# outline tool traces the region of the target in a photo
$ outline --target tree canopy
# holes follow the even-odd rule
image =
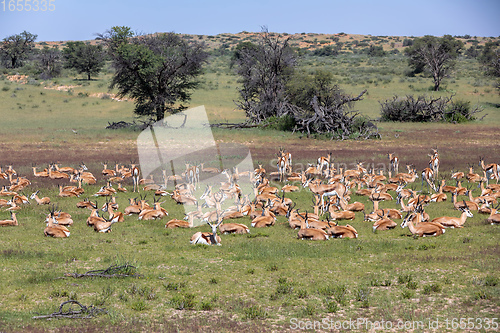
[[[175,113],[186,108],[183,104],[191,99],[192,90],[199,85],[195,78],[201,73],[203,64],[207,61],[208,55],[205,44],[197,42],[188,42],[177,34],[173,33],[162,33],[151,35],[136,35],[127,27],[112,27],[111,29],[99,37],[106,42],[115,72],[110,87],[118,89],[118,95],[122,97],[129,96],[135,100],[135,113],[141,116],[147,116],[152,121],[154,117],[158,121],[164,118],[166,112]]]
[[[33,50],[37,35],[24,31],[19,34],[6,37],[3,40],[0,49],[2,56],[8,63],[11,68],[16,68],[21,66],[23,60],[27,59],[30,53]]]
[[[73,42],[71,41],[66,43],[66,48],[62,51],[66,60],[66,67],[76,69],[80,73],[86,73],[89,81],[92,75],[96,75],[103,69],[105,62],[105,54],[102,45],[92,45],[79,41]]]
[[[409,65],[413,68],[415,72],[425,71],[432,75],[434,83],[434,91],[438,91],[443,78],[446,77],[454,66],[454,59],[458,58],[459,53],[463,46],[463,43],[450,35],[446,35],[440,38],[433,36],[427,35],[423,37],[415,39],[412,45],[405,50],[406,55],[409,57]]]

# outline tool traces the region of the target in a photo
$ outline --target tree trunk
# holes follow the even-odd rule
[[[91,76],[89,71],[87,74],[89,82],[91,80]]]
[[[160,120],[164,119],[165,113],[165,109],[164,105],[162,105],[157,107],[156,108],[156,121],[160,121]]]

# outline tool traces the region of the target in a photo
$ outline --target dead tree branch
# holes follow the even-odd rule
[[[88,307],[74,300],[71,300],[60,303],[59,310],[51,314],[47,315],[34,316],[32,319],[47,319],[58,318],[81,319],[87,319],[92,318],[99,314],[106,313],[108,312],[105,309],[97,308],[92,305]],[[63,308],[66,304],[70,304],[69,309],[63,312]],[[80,307],[74,310],[71,305],[75,304]]]

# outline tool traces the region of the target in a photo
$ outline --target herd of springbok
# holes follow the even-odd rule
[[[297,239],[326,240],[333,238],[358,238],[358,233],[352,225],[339,225],[342,220],[354,220],[357,214],[363,214],[365,222],[373,223],[373,231],[389,230],[397,226],[396,220],[401,220],[401,228],[407,227],[414,236],[440,236],[448,228],[462,228],[468,217],[473,217],[473,211],[488,215],[487,222],[493,225],[500,223],[499,203],[500,191],[499,177],[500,167],[497,163],[486,164],[483,157],[478,158],[482,174],[474,173],[474,165],[469,165],[468,173],[452,171],[451,180],[455,182],[455,186],[447,185],[445,177],[439,177],[440,158],[437,149],[432,149],[428,166],[419,174],[412,165],[406,165],[407,172],[399,172],[399,158],[393,153],[388,153],[389,167],[387,176],[383,171],[368,170],[359,162],[353,170],[334,166],[332,153],[320,157],[301,172],[293,172],[292,154],[280,148],[277,158],[277,171],[268,173],[260,164],[255,170],[239,172],[237,168],[222,170],[216,168],[186,164],[186,171],[181,175],[168,175],[163,171],[163,184],[158,184],[152,177],[140,179],[140,169],[133,163],[129,166],[116,164],[114,169],[108,169],[108,164],[104,162],[99,181],[82,162],[79,168],[61,167],[55,162],[40,172],[33,165],[33,176],[66,181],[71,184],[65,186],[59,185],[58,202],[48,197],[43,197],[38,189],[29,196],[38,205],[47,205],[49,213],[45,219],[44,236],[65,238],[70,236],[70,227],[74,222],[70,214],[58,209],[58,203],[66,198],[83,196],[86,192],[82,185],[94,185],[101,181],[105,184],[91,196],[107,198],[103,206],[87,198],[76,203],[76,207],[91,210],[86,223],[97,232],[110,232],[113,224],[125,222],[129,216],[136,215],[138,220],[155,220],[162,219],[169,215],[159,198],[170,196],[173,203],[196,207],[193,211],[187,212],[183,219],[172,219],[166,223],[165,228],[193,228],[197,225],[206,223],[212,228],[210,232],[196,232],[190,239],[190,244],[222,245],[220,234],[233,233],[242,234],[249,233],[251,228],[272,227],[276,222],[276,216],[285,216],[291,229],[298,229]],[[21,192],[32,184],[27,177],[19,177],[11,165],[4,170],[0,169],[0,180],[9,183],[0,189],[0,207],[11,213],[11,219],[0,220],[0,226],[15,226],[19,224],[16,213],[31,201]],[[451,205],[461,213],[456,216],[441,216],[431,219],[424,207],[448,200],[447,193],[451,195]],[[128,190],[122,185],[128,178],[132,178],[134,195],[138,192],[137,197],[129,199],[129,205],[121,212],[115,198]],[[213,174],[225,176],[227,181],[207,185],[203,193],[198,197],[195,192],[200,186],[200,174]],[[301,190],[310,193],[312,204],[301,208],[284,194]],[[243,177],[252,184],[254,193],[244,195],[238,183]],[[354,196],[366,196],[372,204],[371,210],[362,203],[350,200]],[[397,207],[380,209],[379,202],[395,200]],[[421,177],[421,191],[416,191],[412,185],[406,186]],[[247,223],[228,222],[228,220],[248,218]],[[147,196],[148,192],[154,192],[153,203],[148,203]],[[171,192],[167,191],[169,181],[174,183]],[[480,196],[472,195],[476,188],[480,188]],[[467,182],[469,186],[463,187],[461,182]]]

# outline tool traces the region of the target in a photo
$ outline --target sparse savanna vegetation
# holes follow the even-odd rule
[[[279,216],[274,226],[240,235],[221,235],[222,246],[189,245],[192,229],[165,229],[165,223],[172,218],[183,219],[184,209],[168,197],[162,206],[170,213],[164,220],[139,221],[136,216],[125,217],[125,221],[114,224],[111,233],[96,233],[85,224],[89,211],[76,209],[76,203],[98,191],[105,184],[101,162],[128,164],[138,160],[136,142],[139,132],[129,128],[110,130],[104,127],[113,122],[141,123],[134,115],[135,103],[126,97],[116,100],[117,91],[108,90],[114,71],[109,62],[90,80],[72,69],[60,67],[58,76],[46,78],[23,58],[24,68],[1,68],[0,83],[0,166],[13,165],[19,176],[27,176],[33,183],[23,191],[28,194],[39,189],[62,210],[71,213],[74,221],[69,239],[44,238],[46,207],[30,203],[17,212],[18,227],[2,227],[0,246],[0,331],[25,332],[83,330],[91,332],[181,331],[256,332],[291,331],[294,323],[328,319],[333,321],[366,318],[372,321],[413,322],[459,318],[498,318],[500,303],[500,268],[499,227],[485,223],[485,216],[475,212],[462,229],[449,229],[440,237],[413,238],[409,231],[398,226],[394,230],[372,232],[372,223],[363,221],[362,211],[350,223],[359,233],[358,239],[333,239],[323,242],[300,241],[285,217]],[[288,119],[277,119],[256,127],[233,130],[213,127],[212,132],[217,142],[242,143],[250,149],[255,164],[262,164],[270,172],[276,170],[276,154],[281,146],[292,153],[297,168],[331,151],[335,163],[351,166],[357,161],[387,170],[387,153],[395,152],[400,158],[400,172],[406,163],[415,165],[418,171],[428,166],[429,154],[437,145],[441,160],[440,172],[451,186],[450,170],[468,172],[468,162],[479,173],[478,158],[482,155],[488,163],[499,163],[500,100],[495,78],[485,75],[480,61],[465,55],[458,56],[453,72],[441,82],[440,91],[433,91],[433,80],[424,73],[411,74],[405,56],[400,52],[390,52],[412,45],[413,37],[364,36],[345,34],[293,34],[289,44],[300,49],[299,66],[304,75],[328,72],[332,83],[354,97],[367,90],[351,109],[377,125],[381,138],[376,140],[332,140],[328,135],[293,133],[293,123]],[[256,34],[243,32],[237,35],[191,36],[194,40],[207,42],[211,56],[199,78],[199,86],[192,94],[189,106],[205,105],[210,123],[243,123],[246,119],[243,110],[234,110],[240,80],[231,65],[231,52],[240,41],[256,42]],[[381,121],[381,101],[389,101],[395,97],[425,96],[426,101],[452,96],[458,119],[428,123]],[[51,181],[32,177],[32,162],[42,171],[50,162],[76,167],[83,161],[98,178],[97,185],[83,185],[86,194],[80,198],[58,198],[59,184],[68,185],[68,181]],[[57,312],[61,303],[70,300],[105,310],[90,319],[33,320],[33,317]],[[114,265],[127,267],[127,276],[77,278],[67,274],[103,270]],[[430,204],[425,210],[431,216],[460,216],[448,197],[448,201]],[[302,211],[312,212],[310,191],[303,189],[286,194]],[[465,48],[478,47],[498,39],[464,36]],[[121,212],[135,193],[119,193],[116,200]],[[472,110],[481,109],[471,121],[463,121],[461,110]],[[353,194],[351,200],[362,202],[369,211],[373,205],[366,197]],[[478,197],[477,183],[462,182]],[[381,202],[380,208],[396,208],[396,202]],[[0,221],[11,215],[1,208]],[[236,222],[250,225],[246,217]],[[0,186],[9,185],[7,180],[0,179]],[[124,184],[130,191],[132,183],[128,180]],[[205,224],[198,230],[211,231]],[[437,331],[450,331],[441,325]],[[418,179],[414,190],[421,190]]]

